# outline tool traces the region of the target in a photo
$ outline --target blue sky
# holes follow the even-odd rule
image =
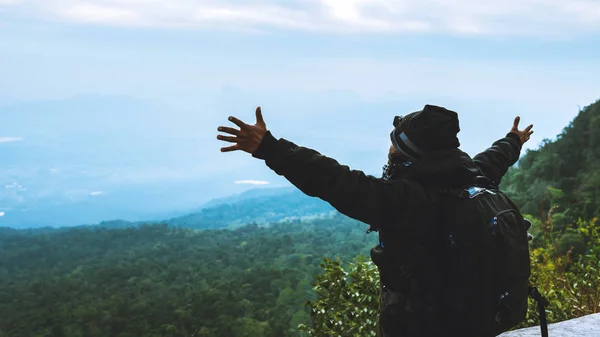
[[[0,123],[0,145],[6,150],[10,144],[33,142],[39,133],[23,134],[44,125],[29,125],[2,110],[1,106],[50,101],[69,101],[76,97],[127,97],[155,106],[131,137],[170,137],[176,134],[196,141],[183,147],[161,148],[167,159],[161,163],[149,160],[153,152],[136,143],[141,164],[122,176],[153,179],[222,179],[221,188],[204,194],[217,196],[254,181],[267,181],[274,185],[286,183],[246,154],[219,154],[215,129],[230,113],[253,122],[255,105],[262,105],[265,119],[274,134],[317,149],[353,167],[378,175],[387,150],[392,117],[421,108],[425,104],[440,104],[459,112],[462,130],[460,136],[464,150],[473,155],[507,133],[515,115],[521,115],[524,124],[535,123],[535,134],[525,148],[536,148],[544,138],[554,138],[582,107],[600,99],[600,2],[593,0],[507,0],[495,3],[476,0],[448,1],[438,0],[309,0],[305,1],[251,0],[192,1],[188,0],[0,0],[0,114],[6,123]],[[54,139],[70,135],[79,125],[57,132],[75,122],[57,113]],[[109,173],[127,169],[125,163],[106,163],[104,170]]]

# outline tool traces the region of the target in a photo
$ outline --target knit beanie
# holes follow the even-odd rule
[[[394,128],[390,136],[395,149],[409,158],[413,160],[417,160],[425,153],[437,150],[445,149],[458,148],[460,145],[457,135],[460,130],[458,117],[457,113],[442,107],[431,105],[425,105],[424,110],[417,111],[404,116],[396,116],[394,119]]]

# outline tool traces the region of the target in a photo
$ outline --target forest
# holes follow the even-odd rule
[[[252,223],[236,228],[218,228],[204,224],[194,228],[194,218],[171,224],[140,224],[133,226],[99,226],[62,229],[37,229],[19,230],[0,227],[0,337],[203,336],[285,337],[290,336],[371,336],[377,313],[377,271],[366,257],[377,240],[376,234],[365,234],[367,225],[336,213],[333,217],[262,224]],[[600,312],[600,131],[600,101],[583,109],[555,140],[545,140],[538,149],[527,151],[508,173],[501,185],[533,223],[531,248],[533,280],[550,301],[548,319],[553,322]],[[528,320],[518,327],[535,326],[539,320],[532,302]],[[257,210],[235,208],[237,214],[253,213]],[[290,208],[297,207],[299,202],[293,201]]]

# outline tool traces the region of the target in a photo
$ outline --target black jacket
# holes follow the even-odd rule
[[[422,192],[418,187],[404,180],[387,181],[350,168],[314,150],[297,145],[287,140],[274,138],[268,131],[253,157],[265,160],[267,166],[279,175],[283,176],[295,186],[307,195],[319,198],[329,203],[341,213],[378,228],[397,223],[403,213],[409,212],[413,209],[415,203],[419,203]],[[519,158],[522,144],[518,136],[510,132],[506,137],[497,141],[489,148],[471,159],[469,155],[457,149],[440,151],[424,156],[407,177],[419,182],[426,182],[443,186],[456,186],[478,175],[484,175],[499,185],[502,177]]]

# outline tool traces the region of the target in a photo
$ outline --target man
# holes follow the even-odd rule
[[[307,195],[320,198],[329,203],[341,213],[370,225],[380,236],[380,244],[372,250],[372,260],[379,266],[382,289],[379,333],[384,336],[442,336],[444,315],[439,308],[439,299],[443,289],[441,260],[430,253],[439,242],[435,241],[437,224],[440,220],[440,207],[431,196],[433,190],[463,188],[483,175],[491,185],[497,186],[508,169],[518,160],[522,146],[531,137],[533,124],[522,130],[518,129],[520,118],[516,117],[509,133],[486,150],[473,158],[459,149],[460,144],[457,135],[460,130],[457,113],[441,107],[426,105],[423,110],[395,118],[388,164],[381,179],[343,165],[311,149],[299,146],[284,139],[277,140],[267,129],[259,106],[256,110],[257,124],[249,125],[234,117],[228,117],[239,129],[221,126],[217,129],[232,136],[217,135],[217,139],[236,144],[220,150],[226,152],[241,150],[263,161],[276,173],[284,177]],[[384,260],[380,256],[385,245],[386,255],[393,257]]]

